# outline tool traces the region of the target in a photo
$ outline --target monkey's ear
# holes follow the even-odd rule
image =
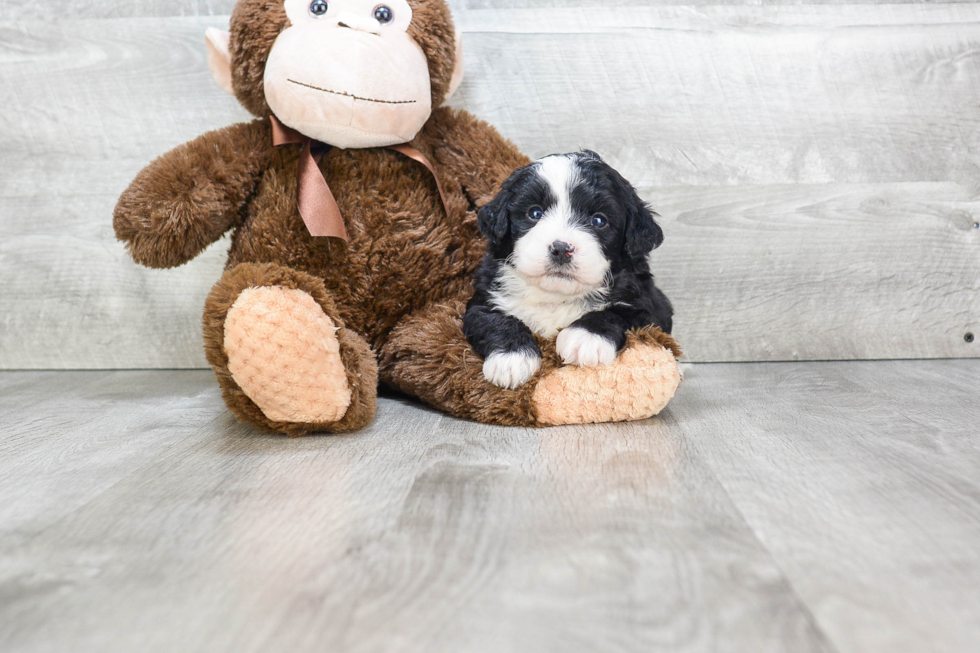
[[[213,27],[206,30],[207,58],[209,68],[214,79],[221,88],[230,94],[234,94],[232,83],[232,75],[230,49],[230,33]]]
[[[462,82],[464,69],[463,58],[462,33],[460,29],[456,26],[455,33],[455,64],[449,87],[446,96],[446,100],[452,97]]]

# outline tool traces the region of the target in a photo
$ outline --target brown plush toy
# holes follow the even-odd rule
[[[530,161],[488,125],[465,113],[440,106],[462,79],[461,44],[443,0],[253,0],[239,0],[232,16],[230,34],[208,30],[209,65],[217,81],[260,119],[212,132],[174,150],[145,167],[119,201],[114,217],[115,232],[138,263],[160,269],[182,265],[230,230],[234,232],[226,270],[207,300],[203,321],[206,352],[230,409],[239,419],[290,435],[352,431],[367,425],[375,413],[378,380],[453,415],[496,424],[533,426],[641,419],[657,414],[673,395],[679,380],[676,342],[656,328],[633,332],[615,364],[596,368],[562,367],[552,343],[540,342],[544,360],[533,380],[517,390],[504,390],[484,380],[482,362],[462,335],[461,320],[486,243],[478,231],[476,209],[489,201],[510,173]]]

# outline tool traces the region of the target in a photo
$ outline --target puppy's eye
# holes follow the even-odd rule
[[[527,215],[531,220],[538,221],[544,217],[544,213],[543,208],[536,206],[530,208]]]
[[[328,11],[328,3],[324,0],[313,0],[313,2],[311,3],[309,11],[313,16],[318,18],[324,16]]]
[[[374,11],[374,17],[379,23],[384,24],[390,23],[394,18],[393,12],[390,7],[383,5],[378,5]]]
[[[594,215],[591,220],[591,225],[597,229],[601,229],[607,226],[608,222],[606,217],[600,214]]]

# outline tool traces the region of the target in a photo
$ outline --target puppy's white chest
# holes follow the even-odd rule
[[[585,308],[579,303],[557,303],[544,301],[539,303],[529,302],[502,309],[520,320],[539,336],[546,338],[556,337],[560,330],[565,328],[586,314]]]
[[[571,297],[545,291],[529,284],[511,271],[506,271],[498,280],[498,288],[491,292],[491,301],[495,308],[518,319],[526,325],[536,334],[545,338],[555,338],[560,331],[590,312],[604,308],[604,302],[594,296]]]

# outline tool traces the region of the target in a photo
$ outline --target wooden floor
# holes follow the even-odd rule
[[[210,372],[0,372],[0,647],[1,651],[315,651],[536,652],[657,651],[980,651],[980,446],[978,442],[980,361],[955,361],[699,365],[691,368],[675,402],[660,418],[637,424],[542,430],[492,428],[447,418],[397,396],[383,399],[376,423],[358,435],[291,440],[257,434],[228,416]]]

